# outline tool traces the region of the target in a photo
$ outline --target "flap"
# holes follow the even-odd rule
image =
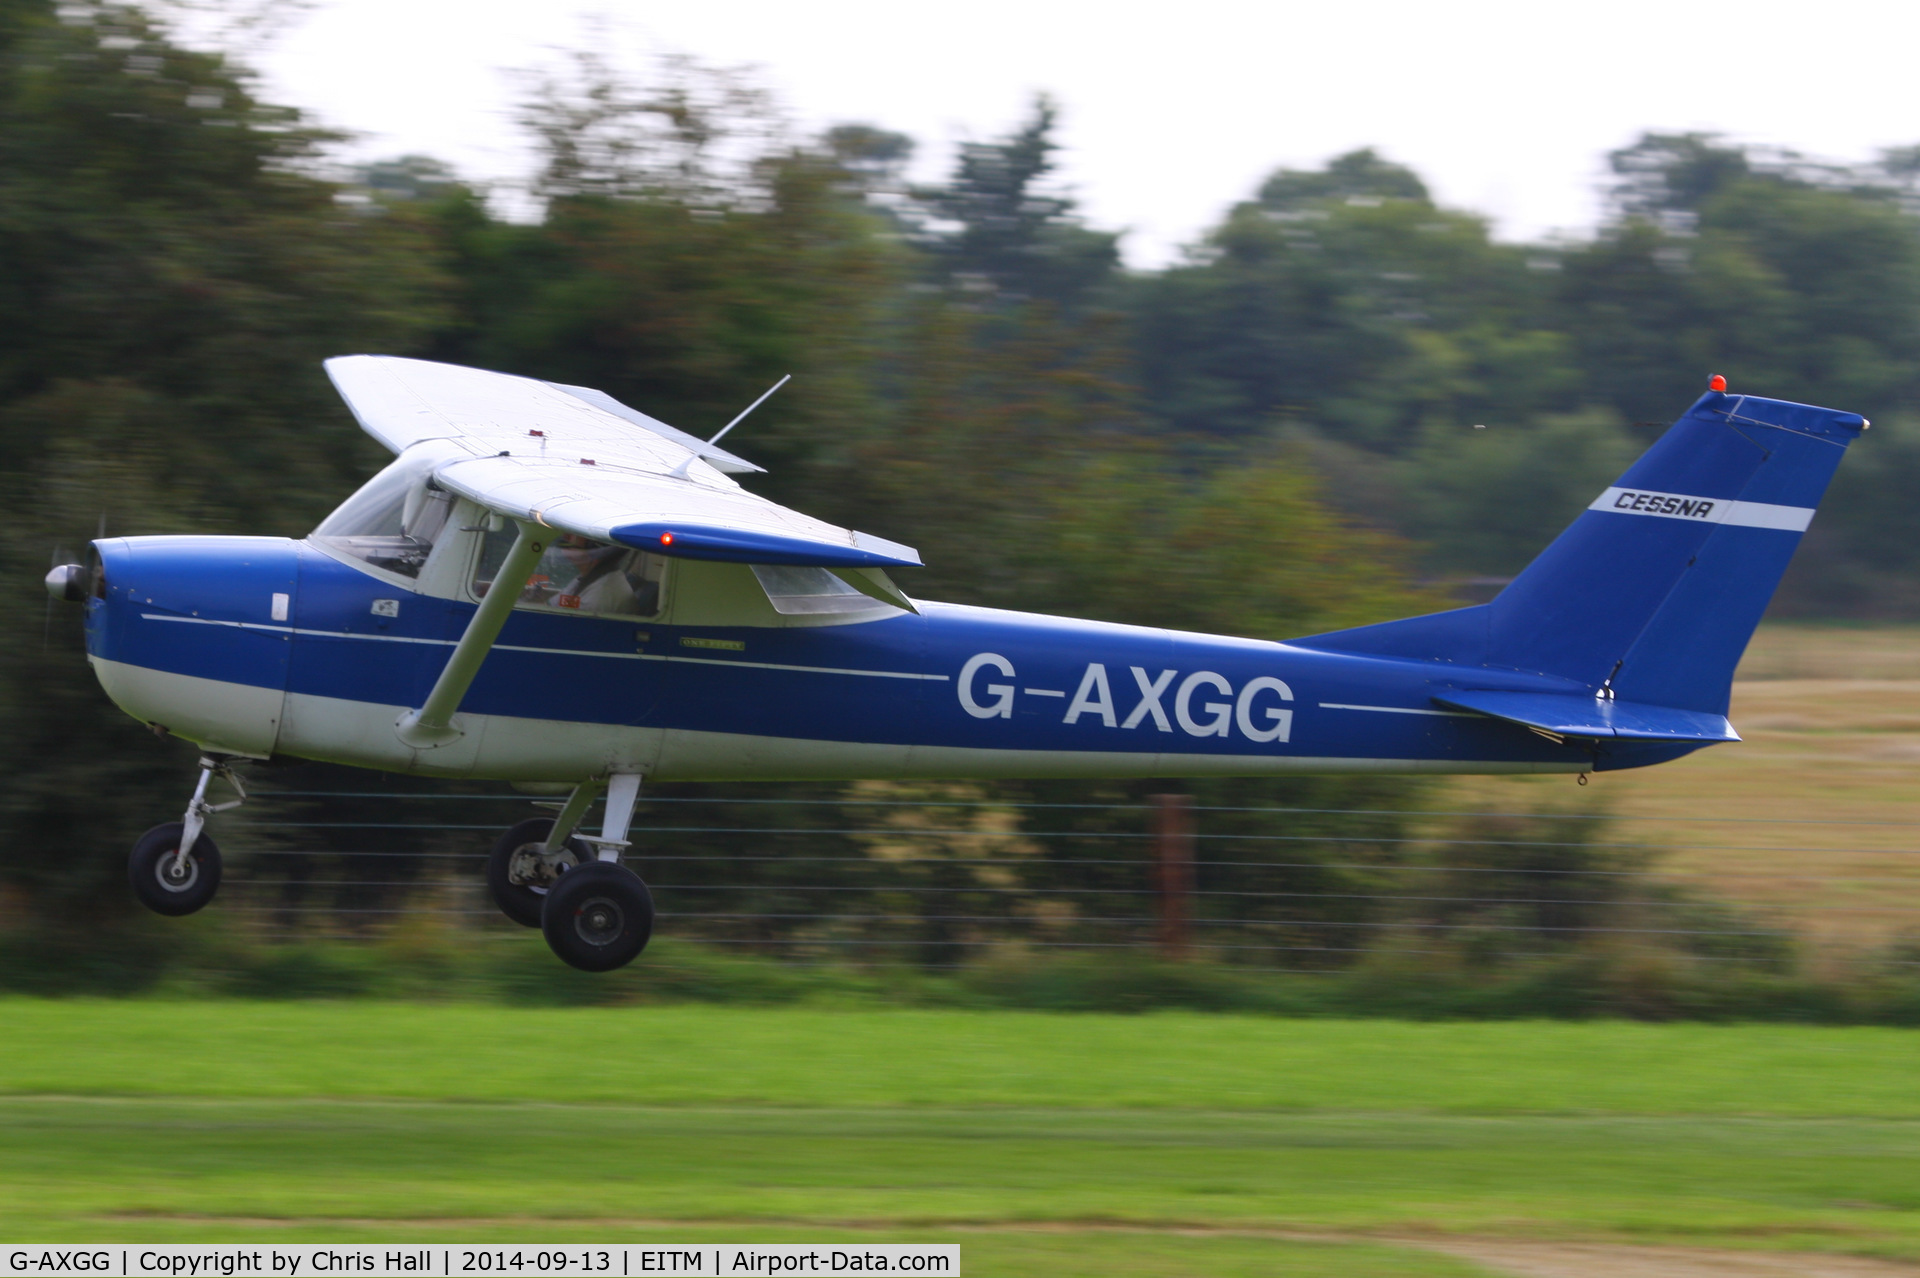
[[[1480,713],[1557,737],[1573,737],[1715,742],[1733,742],[1741,739],[1724,716],[1571,694],[1473,690],[1449,691],[1432,695],[1435,704]]]

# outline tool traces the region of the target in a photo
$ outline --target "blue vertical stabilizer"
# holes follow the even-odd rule
[[[1305,647],[1537,673],[1612,692],[1624,701],[1725,715],[1733,672],[1846,448],[1868,425],[1859,415],[1782,401],[1709,391],[1490,604],[1300,640]],[[1455,682],[1471,684],[1465,670]]]

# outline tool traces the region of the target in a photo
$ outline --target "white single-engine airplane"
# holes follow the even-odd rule
[[[221,879],[220,853],[206,831],[209,781],[243,761],[288,756],[415,774],[573,788],[556,818],[521,821],[500,838],[487,865],[490,891],[509,918],[541,929],[561,960],[588,971],[621,967],[645,948],[655,917],[649,889],[621,860],[641,780],[968,777],[1159,777],[1351,772],[1578,773],[1644,766],[1737,738],[1726,717],[1732,673],[1845,449],[1868,425],[1859,415],[1726,393],[1722,379],[1491,603],[1280,643],[914,601],[887,574],[922,562],[913,548],[817,521],[745,491],[730,475],[759,468],[592,390],[411,359],[359,355],[328,360],[327,371],[365,430],[399,456],[303,539],[155,535],[94,541],[91,565],[55,568],[48,589],[85,606],[88,656],[108,696],[136,719],[201,746],[200,777],[183,819],[148,830],[130,855],[131,888],[150,909],[179,916],[206,906]],[[584,813],[605,792],[605,822],[597,837],[579,833]]]

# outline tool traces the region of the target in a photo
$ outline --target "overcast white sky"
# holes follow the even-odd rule
[[[1849,0],[1807,3],[1610,0],[1606,3],[1227,3],[1220,0],[1160,0],[1155,4],[988,0],[942,5],[836,0],[325,0],[256,57],[277,99],[311,109],[323,122],[362,132],[355,159],[422,151],[448,160],[470,177],[507,181],[525,174],[531,160],[509,117],[518,89],[508,73],[590,39],[594,14],[606,18],[621,59],[643,68],[648,55],[675,51],[718,65],[752,64],[802,128],[859,120],[910,134],[921,144],[920,174],[944,173],[957,139],[994,137],[1019,122],[1034,91],[1051,92],[1063,106],[1061,175],[1095,225],[1128,231],[1123,250],[1140,267],[1165,263],[1277,166],[1306,167],[1365,144],[1417,169],[1447,204],[1488,213],[1509,239],[1590,228],[1605,154],[1647,129],[1712,131],[1842,159],[1866,159],[1883,146],[1920,142],[1920,95],[1913,91],[1920,7]]]

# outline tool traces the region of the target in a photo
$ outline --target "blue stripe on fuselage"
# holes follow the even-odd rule
[[[1430,695],[1469,673],[1474,686],[1569,692],[1564,681],[1450,665],[1319,652],[1278,644],[930,603],[923,612],[846,625],[781,628],[672,627],[639,621],[513,613],[461,708],[476,714],[846,742],[1012,750],[1566,763],[1584,755],[1489,720],[1434,713]],[[390,706],[420,704],[474,610],[473,604],[413,594],[303,545],[266,539],[180,538],[118,543],[132,551],[106,552],[112,592],[89,624],[92,651],[113,660],[191,675]],[[296,560],[298,584],[291,618],[277,623],[268,614],[272,590],[289,590]],[[374,612],[377,600],[398,600],[396,616]],[[977,657],[973,679],[960,677]]]

